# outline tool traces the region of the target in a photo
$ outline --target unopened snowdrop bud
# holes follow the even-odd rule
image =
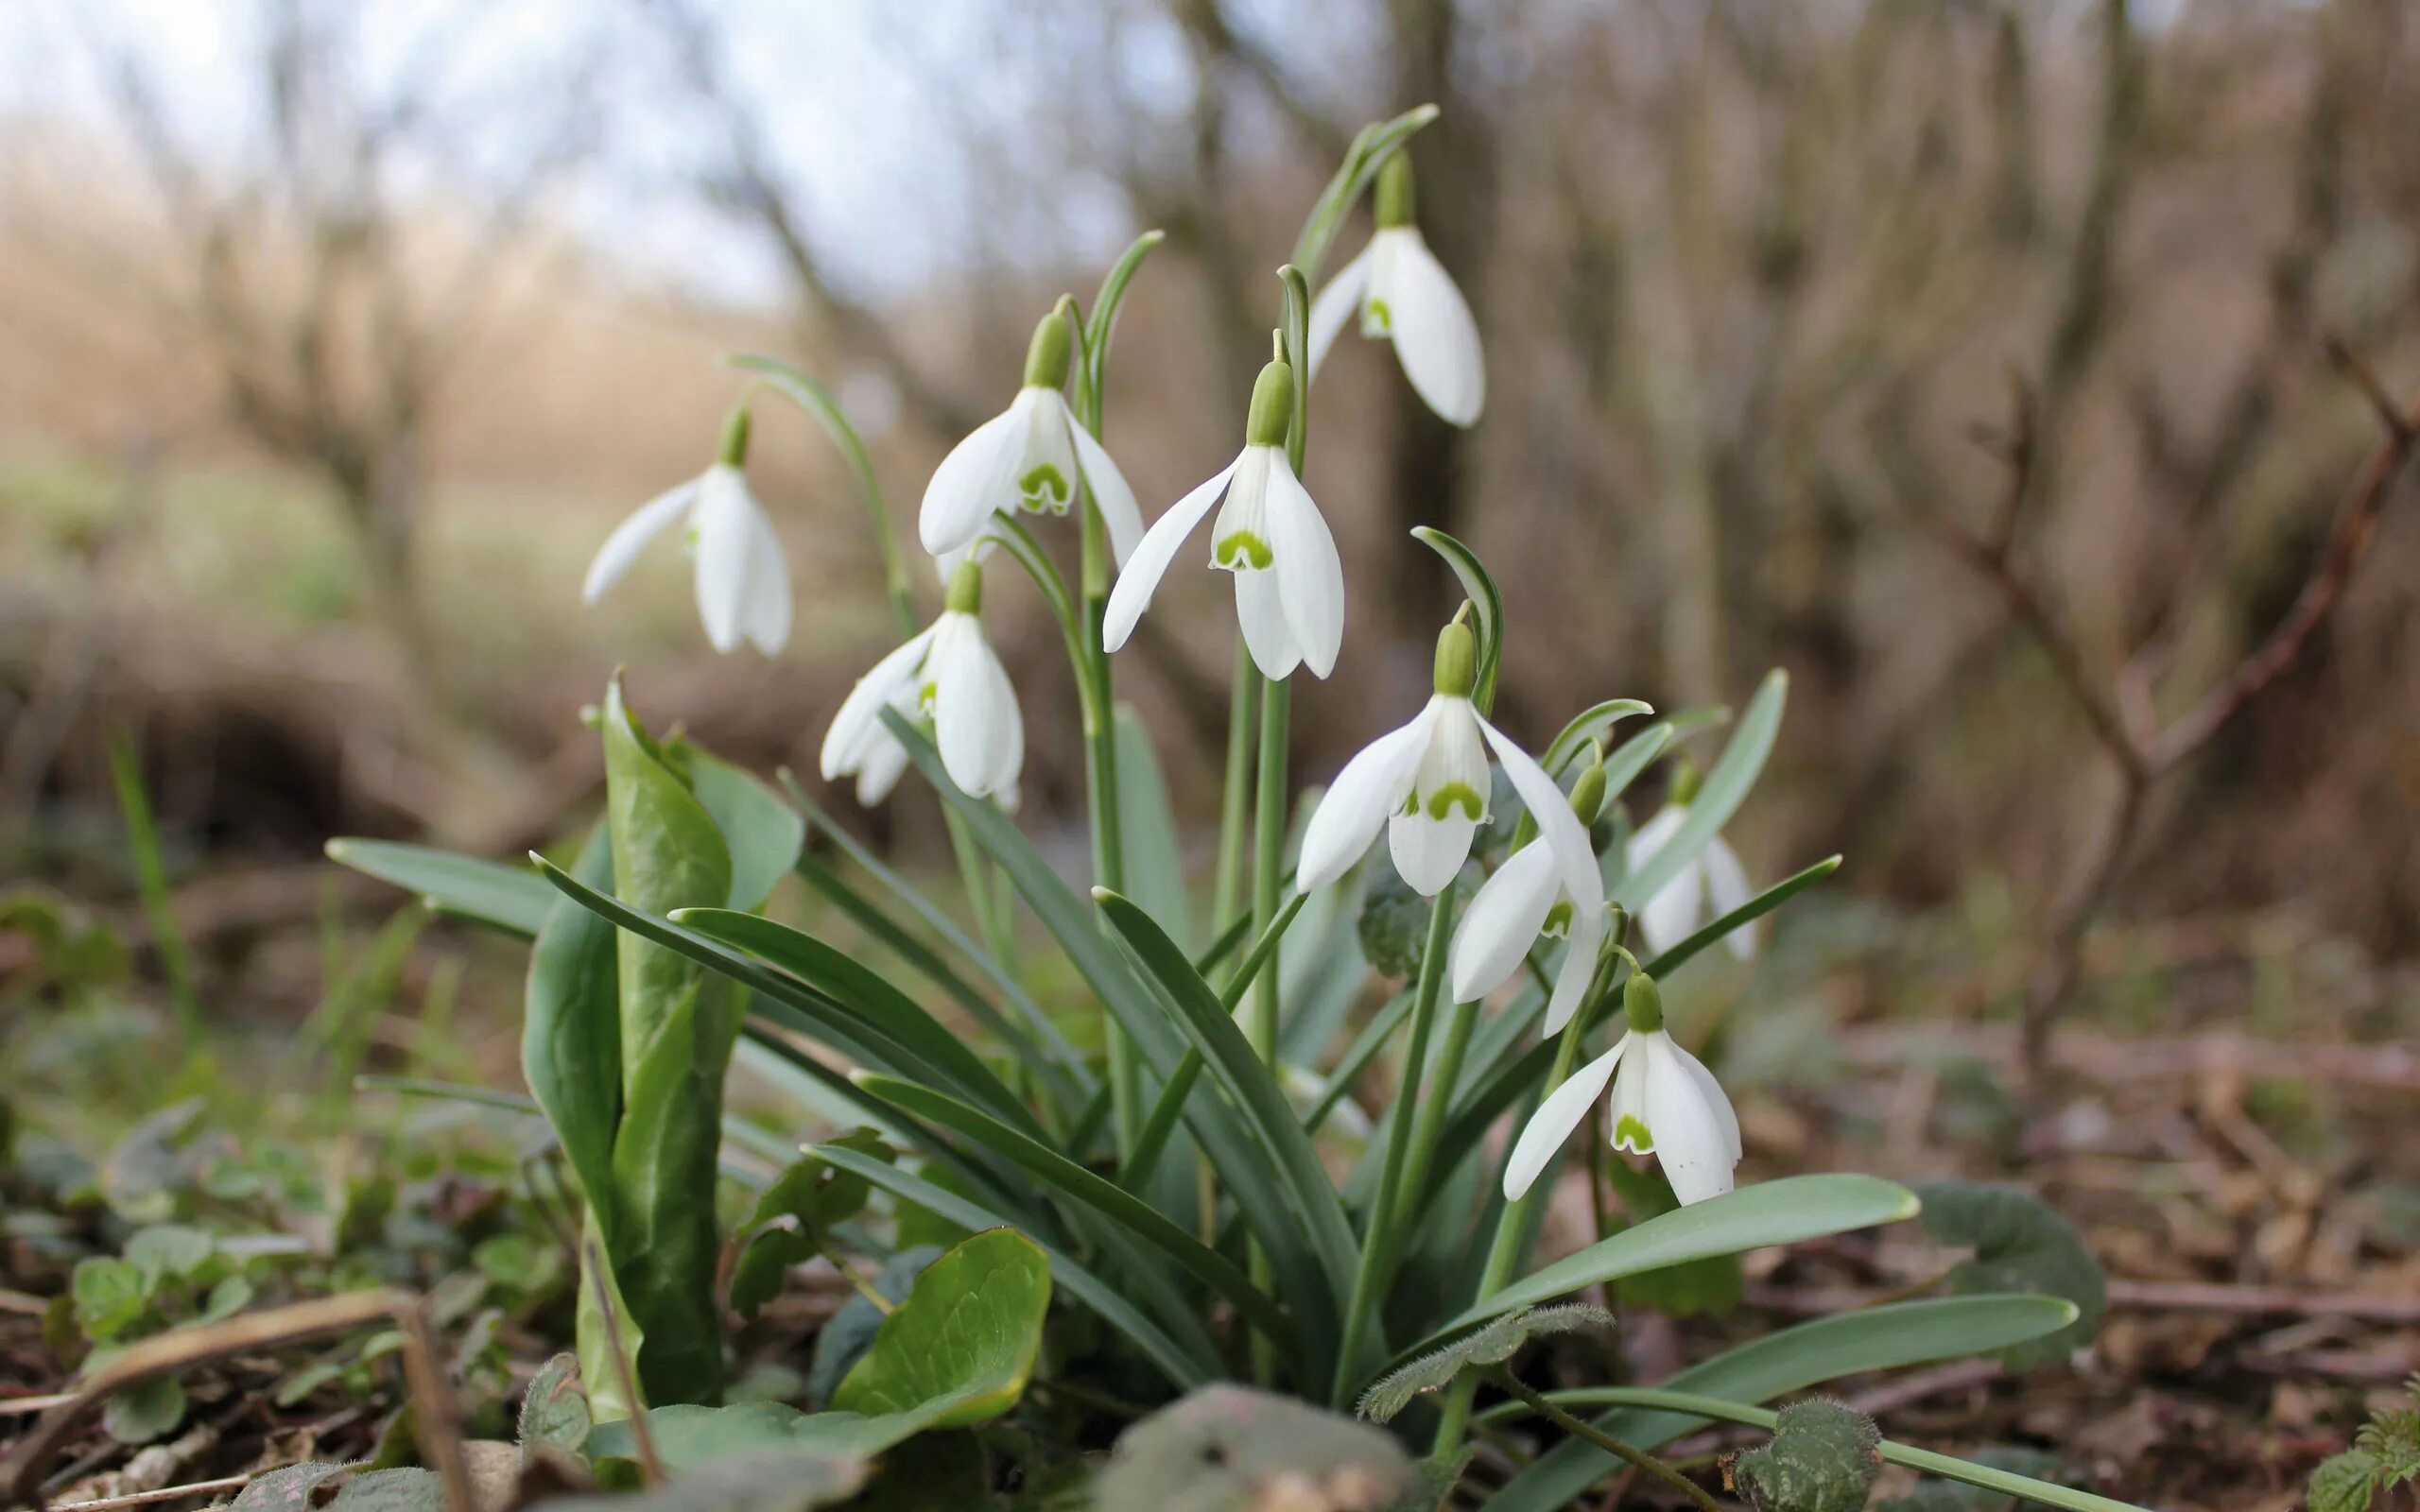
[[[1660,996],[1651,979],[1643,972],[1634,974],[1623,990],[1628,1031],[1607,1051],[1549,1093],[1515,1143],[1506,1167],[1503,1189],[1509,1200],[1521,1197],[1611,1083],[1608,1115],[1616,1148],[1655,1155],[1681,1203],[1689,1205],[1730,1191],[1742,1148],[1736,1113],[1726,1094],[1700,1060],[1674,1041],[1665,1027]]]
[[[1539,838],[1521,843],[1479,889],[1455,934],[1451,957],[1452,988],[1457,1002],[1475,1001],[1508,981],[1541,939],[1567,939],[1568,947],[1548,1001],[1546,1033],[1560,1033],[1575,1015],[1595,974],[1609,921],[1599,892],[1599,907],[1584,911],[1565,883],[1552,847]],[[1571,819],[1585,842],[1586,830],[1603,802],[1605,783],[1601,764],[1593,760],[1576,782],[1568,802]],[[1466,676],[1457,650],[1455,665],[1448,667],[1447,638],[1440,636],[1437,686],[1442,693],[1449,674],[1459,681]],[[1587,850],[1588,868],[1595,872],[1594,850]]]
[[[1309,370],[1313,378],[1346,322],[1356,317],[1365,338],[1391,341],[1408,380],[1426,404],[1442,419],[1460,427],[1475,423],[1483,408],[1486,386],[1484,363],[1475,318],[1450,276],[1429,249],[1416,224],[1412,174],[1409,158],[1398,150],[1381,165],[1375,187],[1375,231],[1368,247],[1343,267],[1315,300],[1308,319]]]
[[[1714,834],[1640,905],[1640,922],[1646,946],[1659,952],[1672,948],[1712,921],[1745,905],[1754,896],[1746,872],[1736,852],[1720,834]],[[1635,832],[1627,848],[1627,870],[1636,874],[1675,840],[1703,784],[1697,767],[1684,758],[1674,769],[1667,806]],[[1742,962],[1753,958],[1757,943],[1758,925],[1754,919],[1723,936],[1724,946]]]
[[[1345,609],[1341,562],[1327,524],[1292,470],[1285,446],[1293,410],[1295,378],[1289,365],[1281,360],[1267,363],[1256,378],[1246,421],[1246,443],[1235,461],[1184,496],[1153,524],[1122,569],[1107,603],[1103,626],[1103,646],[1114,653],[1127,642],[1184,541],[1216,506],[1210,566],[1233,574],[1239,627],[1257,668],[1271,680],[1286,678],[1302,665],[1323,679],[1332,672],[1340,643]]]
[[[1101,444],[1077,420],[1063,392],[1071,365],[1072,337],[1066,318],[1055,311],[1039,321],[1029,342],[1020,391],[1008,409],[970,433],[944,459],[928,484],[919,514],[919,539],[935,558],[952,558],[984,538],[998,511],[1065,514],[1074,503],[1079,477],[1089,488],[1108,531],[1113,554],[1122,564],[1132,552],[1143,529],[1132,490]]]
[[[870,806],[886,798],[909,762],[908,752],[881,715],[886,708],[905,717],[928,716],[944,767],[952,782],[970,796],[994,798],[1005,807],[1015,807],[1025,745],[1021,715],[1014,690],[981,627],[981,564],[969,558],[954,568],[946,590],[944,610],[933,625],[890,654],[860,679],[838,712],[821,750],[820,768],[826,781],[855,775],[859,801]]]
[[[743,472],[751,433],[751,414],[744,404],[735,408],[725,423],[715,462],[704,472],[664,492],[636,510],[609,536],[591,563],[583,584],[583,601],[593,604],[625,576],[648,542],[677,521],[683,521],[695,569],[695,593],[708,639],[717,652],[729,654],[745,640],[769,656],[785,648],[793,618],[789,581],[780,544],[767,515],[748,486]]]

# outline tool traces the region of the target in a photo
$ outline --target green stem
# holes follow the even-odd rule
[[[1703,1512],[1724,1512],[1721,1507],[1702,1486],[1651,1453],[1625,1443],[1564,1410],[1550,1399],[1524,1383],[1505,1366],[1490,1366],[1484,1373],[1491,1381],[1567,1433],[1652,1476],[1685,1494]]]
[[[1401,1190],[1415,1194],[1425,1193],[1426,1178],[1457,1086],[1480,1006],[1479,1001],[1455,1005],[1427,1096],[1421,1101]]]
[[[1344,1334],[1331,1388],[1331,1402],[1340,1410],[1360,1380],[1359,1352],[1384,1297],[1395,1242],[1395,1220],[1410,1143],[1410,1135],[1439,996],[1442,991],[1450,936],[1455,887],[1450,882],[1433,902],[1412,1005],[1412,1021],[1397,1097],[1392,1109],[1379,1189],[1363,1233],[1361,1251],[1344,1321]]]
[[[1214,885],[1212,920],[1215,928],[1236,917],[1240,902],[1245,829],[1252,787],[1255,713],[1259,700],[1259,675],[1244,642],[1237,636],[1232,680],[1227,746],[1221,799],[1219,840]]]
[[[1528,1193],[1505,1206],[1484,1263],[1477,1296],[1487,1297],[1503,1288],[1518,1260],[1531,1207],[1543,1188],[1534,1184]],[[1476,1381],[1467,1375],[1457,1379],[1448,1390],[1434,1441],[1434,1451],[1443,1456],[1459,1452],[1476,1388]],[[1592,1016],[1584,1011],[1563,1034],[1542,1090],[1549,1091],[1569,1077]]]
[[[1286,679],[1263,679],[1255,789],[1253,913],[1256,930],[1267,935],[1278,917],[1282,862],[1287,820],[1287,745],[1290,709],[1290,684]],[[1255,982],[1248,1036],[1260,1059],[1277,1074],[1281,973],[1272,961]],[[1275,1376],[1275,1352],[1267,1338],[1254,1334],[1253,1349],[1256,1379],[1268,1384]],[[1256,1282],[1265,1288],[1272,1282],[1267,1255],[1256,1242],[1250,1251],[1250,1271]]]

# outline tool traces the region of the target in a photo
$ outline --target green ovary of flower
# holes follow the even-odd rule
[[[1053,464],[1044,463],[1032,469],[1018,480],[1023,505],[1029,510],[1064,513],[1072,491],[1066,480]]]
[[[1431,818],[1444,819],[1458,807],[1463,808],[1473,821],[1482,820],[1485,816],[1485,799],[1470,786],[1460,782],[1451,782],[1430,794],[1426,802]]]
[[[1239,531],[1219,540],[1214,554],[1214,560],[1218,566],[1233,570],[1268,570],[1273,562],[1273,552],[1267,542],[1249,531]]]

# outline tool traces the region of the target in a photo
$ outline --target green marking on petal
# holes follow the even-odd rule
[[[1382,299],[1371,299],[1364,303],[1363,316],[1365,333],[1392,333],[1392,314],[1387,302]]]
[[[1616,1149],[1628,1149],[1637,1153],[1651,1153],[1653,1149],[1653,1139],[1646,1125],[1634,1115],[1624,1114],[1616,1122],[1614,1140]]]
[[[1541,927],[1541,934],[1550,937],[1560,938],[1566,937],[1574,914],[1573,904],[1567,900],[1558,902],[1551,906]]]
[[[1417,817],[1421,811],[1421,805],[1419,796],[1415,792],[1408,795],[1400,811],[1402,816]]]
[[[925,680],[920,685],[918,696],[920,711],[928,716],[931,713],[937,695],[937,681]]]
[[[1269,544],[1253,533],[1247,531],[1237,531],[1219,541],[1214,550],[1214,560],[1217,565],[1233,570],[1268,570],[1273,562],[1273,552]]]
[[[1018,479],[1024,507],[1038,512],[1065,513],[1072,494],[1068,482],[1054,465],[1043,462]]]
[[[1485,798],[1465,783],[1451,782],[1429,795],[1426,804],[1430,817],[1444,820],[1458,806],[1466,810],[1468,816],[1475,822],[1485,818]]]

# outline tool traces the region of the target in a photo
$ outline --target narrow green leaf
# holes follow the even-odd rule
[[[1416,526],[1410,534],[1443,558],[1455,574],[1476,612],[1478,642],[1478,677],[1471,700],[1483,713],[1491,711],[1503,644],[1504,626],[1502,597],[1493,579],[1476,554],[1454,537],[1429,526]]]
[[[1800,1241],[1914,1217],[1921,1208],[1914,1194],[1896,1184],[1863,1175],[1841,1173],[1805,1176],[1756,1184],[1651,1219],[1548,1265],[1478,1301],[1409,1351],[1416,1353],[1439,1347],[1452,1334],[1512,1309],[1538,1304],[1599,1283],[1697,1259]]]
[[[1125,881],[1130,894],[1180,946],[1189,950],[1193,936],[1182,846],[1161,767],[1149,730],[1131,706],[1120,704],[1115,712],[1117,785]]]
[[[2074,1320],[2072,1303],[2038,1297],[1998,1297],[1930,1300],[1880,1306],[1810,1321],[1757,1339],[1677,1373],[1662,1388],[1748,1403],[1759,1402],[1841,1377],[1978,1354],[2054,1332]],[[1483,1503],[1482,1512],[1559,1512],[1616,1465],[1610,1455],[1582,1441],[1569,1440],[1546,1452]],[[1595,1420],[1610,1435],[1651,1452],[1694,1430],[1705,1419],[1700,1415],[1639,1407],[1618,1409]]]
[[[1646,964],[1648,973],[1660,980],[1677,971],[1679,967],[1742,926],[1772,912],[1799,893],[1829,877],[1841,866],[1842,858],[1836,854],[1813,865],[1772,885],[1737,908],[1718,919]]]
[[[1166,240],[1166,232],[1156,229],[1144,232],[1129,246],[1106,274],[1087,321],[1084,335],[1084,352],[1089,370],[1089,387],[1097,397],[1104,392],[1107,360],[1117,318],[1129,285],[1148,255]]]
[[[1568,763],[1578,756],[1588,742],[1600,739],[1622,718],[1654,713],[1651,705],[1637,699],[1622,698],[1603,701],[1575,716],[1556,736],[1541,758],[1541,766],[1551,775],[1560,776]]]
[[[894,1078],[860,1074],[859,1083],[887,1100],[957,1131],[997,1152],[1157,1247],[1180,1266],[1228,1298],[1250,1322],[1284,1349],[1294,1347],[1294,1329],[1281,1309],[1235,1264],[1126,1190],[962,1102]]]
[[[835,1410],[869,1415],[914,1414],[929,1428],[971,1427],[997,1418],[1020,1400],[1039,1351],[1051,1291],[1049,1259],[1038,1246],[1011,1228],[997,1228],[975,1234],[919,1272],[908,1297],[883,1320],[872,1348],[841,1382],[832,1400]]]
[[[1210,1379],[1210,1368],[1184,1350],[1122,1296],[1064,1253],[1046,1244],[1042,1245],[1055,1280],[1136,1346],[1171,1381],[1186,1387]],[[857,1173],[871,1183],[967,1228],[977,1230],[1006,1227],[1001,1218],[972,1199],[962,1197],[896,1167],[838,1145],[818,1145],[810,1150],[837,1167]]]
[[[1373,123],[1357,133],[1348,153],[1317,199],[1299,235],[1289,260],[1307,281],[1316,281],[1326,256],[1344,221],[1374,180],[1380,164],[1409,138],[1437,118],[1441,111],[1433,104],[1424,104],[1383,123]]]
[[[1883,1461],[2034,1503],[2079,1512],[2147,1512],[2136,1505],[2007,1470],[1884,1439],[1876,1448]],[[1656,1388],[1592,1388],[1547,1394],[1565,1409],[1609,1406],[1651,1408],[1710,1421],[1726,1421],[1772,1431],[1779,1423],[1779,1413],[1697,1392]],[[1523,1406],[1514,1402],[1483,1415],[1490,1421],[1516,1416]]]
[[[535,938],[558,899],[553,890],[530,869],[423,846],[343,836],[326,842],[325,854],[335,862],[417,894],[433,912],[479,923],[525,939]]]
[[[1634,913],[1699,853],[1737,811],[1753,787],[1772,751],[1787,700],[1787,673],[1777,668],[1763,680],[1723,752],[1709,772],[1671,839],[1639,869],[1623,879],[1613,900]]]

